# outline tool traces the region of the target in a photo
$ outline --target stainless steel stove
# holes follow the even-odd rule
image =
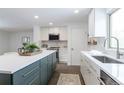
[[[56,55],[57,61],[59,64],[59,48],[61,47],[50,47],[46,49],[49,50],[57,50]]]

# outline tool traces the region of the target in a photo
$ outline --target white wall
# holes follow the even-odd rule
[[[33,39],[33,32],[31,31],[26,30],[24,31],[13,31],[9,32],[9,50],[10,52],[14,52],[18,50],[18,48],[22,47],[22,37],[26,36],[30,37],[32,43]]]
[[[8,36],[8,32],[4,31],[0,31],[0,55],[3,54],[3,53],[8,51],[8,45],[9,47],[8,43],[8,39],[9,41]]]
[[[34,42],[39,46],[41,46],[41,37],[40,32],[41,34],[40,26],[36,25],[33,27],[33,42]]]
[[[48,38],[49,30],[49,28],[47,27],[41,27],[41,31],[40,36],[41,34],[41,40],[48,40],[49,36]]]

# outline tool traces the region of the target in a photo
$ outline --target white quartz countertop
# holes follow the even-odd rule
[[[124,64],[120,64],[108,63],[103,63],[92,57],[93,56],[95,55],[100,56],[107,56],[114,59],[119,61],[124,62],[124,60],[120,59],[116,59],[113,57],[109,55],[101,53],[102,52],[94,51],[89,51],[91,52],[87,51],[82,51],[81,54],[87,58],[92,62],[93,62],[100,67],[100,69],[104,71],[106,73],[118,83],[120,84],[124,84]]]
[[[4,73],[11,74],[29,65],[36,61],[37,61],[55,52],[57,50],[43,50],[43,52],[39,54],[31,56],[20,56],[16,53],[10,54],[1,55],[0,58],[0,73]]]

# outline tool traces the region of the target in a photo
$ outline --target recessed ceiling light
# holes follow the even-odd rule
[[[75,10],[74,12],[75,14],[79,13],[79,10]]]
[[[51,22],[49,22],[49,25],[53,25],[53,23]]]
[[[40,17],[38,16],[34,16],[35,19],[38,19]]]

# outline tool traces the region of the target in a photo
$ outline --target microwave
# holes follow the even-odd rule
[[[59,34],[49,34],[49,40],[59,40]]]

